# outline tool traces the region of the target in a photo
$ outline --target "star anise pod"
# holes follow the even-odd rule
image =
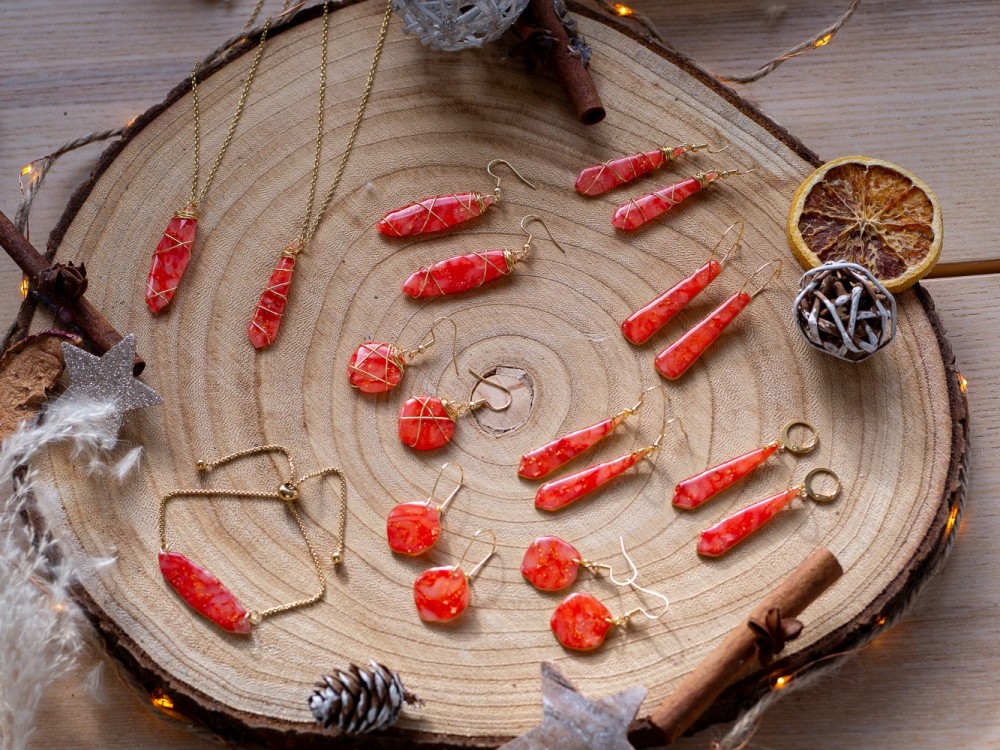
[[[794,618],[781,618],[780,608],[770,608],[765,615],[763,623],[755,619],[751,619],[748,623],[748,627],[754,632],[759,661],[764,667],[773,661],[774,656],[783,650],[787,642],[796,639],[801,633],[804,627],[802,622]]]
[[[66,263],[56,263],[39,273],[38,279],[40,292],[47,297],[63,301],[70,301],[78,299],[85,293],[88,285],[85,263],[76,266],[71,262]]]

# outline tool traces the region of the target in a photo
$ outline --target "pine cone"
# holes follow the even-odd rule
[[[335,724],[340,731],[346,734],[360,734],[387,728],[395,723],[404,704],[422,703],[419,698],[406,690],[399,674],[370,659],[368,670],[352,663],[346,670],[336,670],[332,675],[324,675],[309,699],[309,705],[316,720],[326,729]]]

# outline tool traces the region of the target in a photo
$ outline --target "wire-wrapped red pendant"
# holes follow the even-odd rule
[[[492,280],[511,274],[518,259],[513,251],[499,249],[478,253],[456,256],[443,260],[428,267],[424,267],[413,273],[403,284],[402,291],[414,299],[454,294],[478,287]]]
[[[401,237],[442,231],[480,216],[494,201],[493,196],[485,196],[477,192],[460,193],[434,196],[388,212],[377,224],[378,232],[391,237]]]
[[[707,349],[746,306],[751,300],[751,295],[741,290],[735,293],[707,317],[700,322],[656,356],[655,363],[656,370],[664,377],[672,380],[680,377]]]
[[[579,173],[575,186],[576,190],[583,195],[596,196],[634,180],[661,167],[666,160],[663,149],[654,150],[612,160],[586,168]],[[675,148],[678,155],[684,151]]]
[[[154,314],[158,314],[170,304],[174,296],[190,260],[198,222],[197,206],[190,204],[183,209],[175,213],[169,222],[161,239],[154,251],[149,272],[145,297],[148,309]]]
[[[627,340],[636,345],[644,343],[665,325],[718,276],[722,269],[721,263],[711,258],[707,263],[692,274],[627,318],[621,325],[622,333]]]
[[[709,176],[716,173],[711,173],[704,177],[691,177],[669,185],[662,189],[631,200],[618,207],[613,216],[612,227],[627,231],[636,229],[677,205],[707,186],[709,182]]]
[[[293,243],[281,254],[264,290],[261,295],[248,327],[248,336],[254,347],[259,350],[270,346],[276,339],[287,303],[297,254],[301,249],[301,244]]]

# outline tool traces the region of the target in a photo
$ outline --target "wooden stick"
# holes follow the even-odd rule
[[[663,703],[655,710],[650,719],[652,726],[661,733],[663,742],[672,743],[705,711],[756,655],[755,636],[748,623],[751,619],[762,619],[769,609],[778,607],[783,617],[795,617],[839,579],[843,571],[836,557],[825,548],[820,547],[793,571],[783,583],[759,604],[746,620],[740,623],[713,652],[709,654]]]
[[[99,353],[105,353],[124,338],[92,304],[82,296],[76,299],[59,299],[41,294],[35,296],[52,309],[62,324],[71,325],[79,329]],[[31,287],[37,291],[40,275],[50,267],[50,263],[30,243],[4,213],[0,212],[0,244],[28,278]],[[137,377],[143,370],[146,364],[137,354],[133,363],[133,372]]]

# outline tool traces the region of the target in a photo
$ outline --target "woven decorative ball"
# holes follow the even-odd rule
[[[527,6],[529,0],[393,0],[392,8],[403,20],[405,33],[417,36],[423,44],[437,50],[452,51],[481,46],[498,38],[511,26]]]
[[[858,362],[863,361],[893,340],[896,330],[896,302],[890,292],[865,268],[857,264],[846,262],[830,262],[804,273],[800,280],[800,291],[793,304],[793,312],[797,323],[809,343],[818,349],[845,361]]]

